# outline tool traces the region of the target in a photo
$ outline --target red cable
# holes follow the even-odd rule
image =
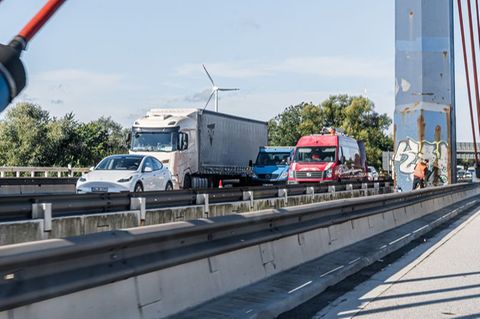
[[[477,124],[480,125],[480,102],[479,91],[478,80],[477,67],[476,58],[475,45],[473,29],[473,25],[471,9],[471,1],[467,0],[468,10],[467,9],[469,21],[470,38],[471,46],[471,51],[473,66],[474,79],[475,91],[476,102],[477,118]],[[478,163],[478,155],[477,157],[477,165]],[[476,144],[475,142],[475,146],[476,148]]]
[[[463,17],[462,9],[461,0],[457,0],[460,26],[462,42],[463,54],[467,88],[468,98],[470,113],[471,124],[472,128],[472,132],[474,144],[475,156],[476,163],[478,163],[478,156],[476,139],[474,119],[472,104],[471,92],[470,81],[468,66],[467,54],[465,36]]]
[[[33,37],[42,27],[56,11],[66,0],[49,0],[44,6],[30,21],[20,32],[18,36],[22,37],[26,42],[30,41]]]

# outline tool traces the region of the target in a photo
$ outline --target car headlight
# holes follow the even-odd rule
[[[286,171],[282,173],[279,178],[282,179],[284,179],[288,177],[288,171]]]
[[[258,177],[254,172],[252,175],[252,178],[258,178]]]
[[[86,182],[87,181],[86,177],[82,176],[83,177],[80,177],[78,181],[81,182]]]
[[[289,170],[288,175],[290,178],[294,178],[295,176],[295,174],[293,170]]]
[[[122,183],[128,182],[132,180],[133,176],[129,176],[131,177],[119,179],[117,182]]]
[[[329,169],[324,172],[325,173],[325,177],[330,178],[332,178],[333,174],[332,169]]]

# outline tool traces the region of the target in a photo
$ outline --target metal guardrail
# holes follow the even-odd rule
[[[363,217],[382,213],[397,208],[459,192],[470,190],[479,186],[475,184],[457,184],[439,188],[426,189],[405,193],[396,193],[373,197],[351,199],[344,201],[327,202],[274,210],[267,212],[244,215],[237,214],[212,218],[208,221],[183,222],[134,229],[127,231],[118,230],[59,240],[38,242],[16,246],[5,246],[0,248],[0,311],[67,294],[192,261],[209,257],[293,235]]]
[[[67,177],[80,176],[81,174],[89,172],[90,170],[89,168],[61,167],[24,167],[4,166],[0,168],[0,178],[13,177],[13,178],[30,177],[43,177],[47,178],[56,176],[58,178],[63,177]]]
[[[161,208],[199,204],[199,195],[208,194],[208,200],[210,204],[245,200],[245,194],[250,194],[255,199],[273,198],[288,195],[288,196],[327,193],[335,186],[335,191],[342,191],[348,188],[355,189],[379,187],[390,185],[391,181],[378,181],[369,183],[355,182],[326,183],[273,186],[238,187],[232,188],[213,189],[179,190],[156,192],[128,193],[101,193],[79,194],[33,194],[0,196],[0,222],[20,220],[25,220],[33,218],[34,204],[50,203],[52,217],[57,217],[82,214],[89,214],[130,210],[132,198],[145,198],[147,208]]]
[[[17,186],[34,185],[42,186],[40,185],[75,185],[78,179],[79,178],[73,177],[32,177],[20,177],[18,178],[14,177],[5,177],[0,179],[0,187],[8,185],[9,186],[13,185]]]

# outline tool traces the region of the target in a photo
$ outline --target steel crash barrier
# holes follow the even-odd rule
[[[0,311],[10,309],[87,289],[110,284],[130,278],[212,257],[231,253],[260,244],[280,240],[293,235],[304,234],[313,230],[390,212],[403,207],[441,201],[444,205],[478,193],[478,186],[474,184],[458,184],[404,193],[397,193],[338,201],[327,202],[239,215],[233,215],[123,230],[118,230],[78,237],[43,241],[33,243],[0,247]],[[218,267],[208,259],[211,271]]]
[[[80,214],[91,214],[107,212],[126,211],[133,209],[138,209],[137,198],[143,198],[145,203],[145,209],[195,205],[207,202],[211,204],[258,199],[273,198],[301,195],[311,195],[332,192],[337,192],[349,190],[366,189],[390,187],[391,180],[383,180],[374,182],[350,182],[294,185],[243,187],[213,189],[181,190],[154,192],[130,193],[102,193],[80,194],[36,194],[0,196],[0,222],[26,220],[38,217],[36,211],[45,207],[51,208],[50,215],[54,217],[59,217]],[[50,204],[46,206],[41,204]]]

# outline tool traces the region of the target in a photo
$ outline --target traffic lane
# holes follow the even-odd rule
[[[399,260],[357,287],[352,291],[338,298],[328,306],[316,314],[314,318],[444,318],[480,318],[480,248],[478,244],[478,232],[480,228],[480,212],[478,211],[467,219],[454,224],[452,228],[438,234],[431,242],[436,243],[429,249],[414,259],[415,251]]]

